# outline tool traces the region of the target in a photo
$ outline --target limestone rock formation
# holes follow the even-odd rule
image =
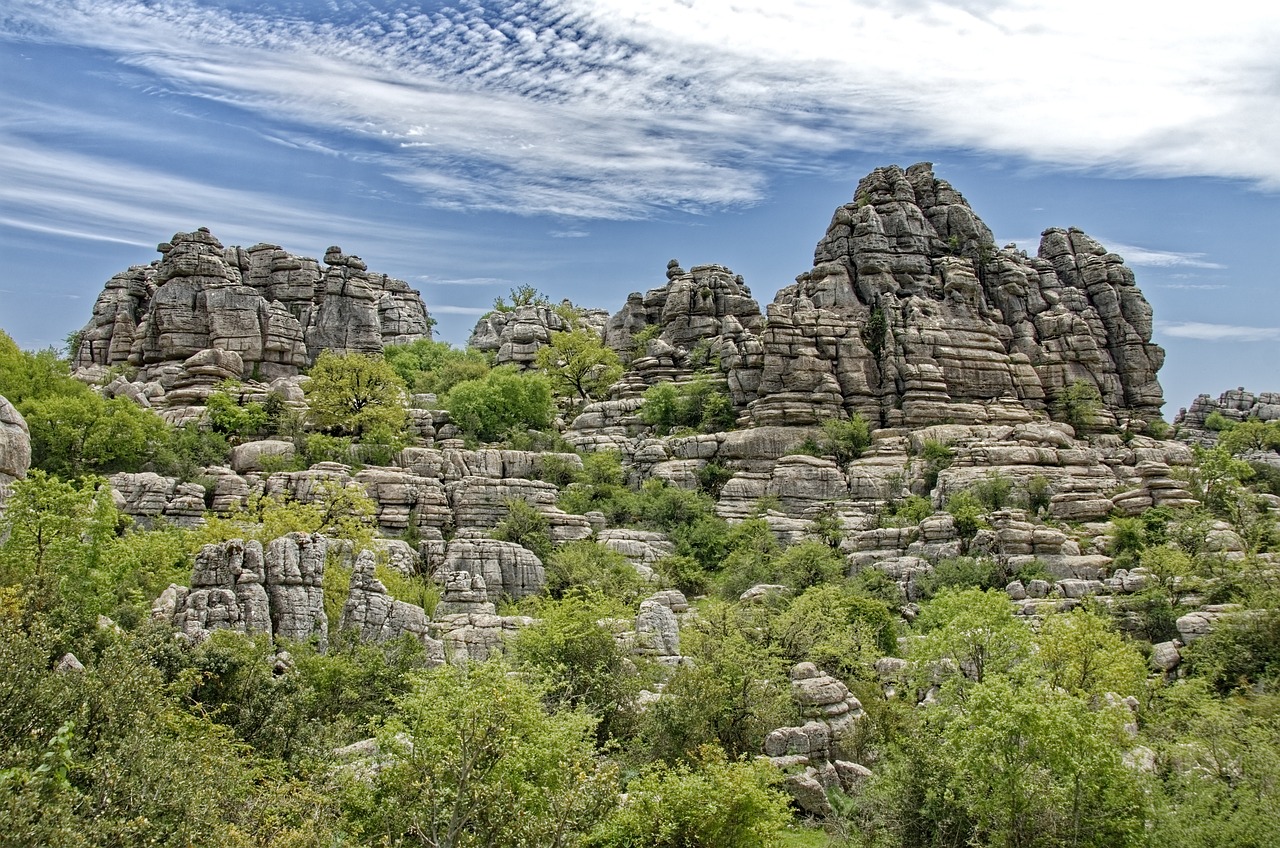
[[[508,311],[493,311],[478,320],[468,341],[468,346],[494,355],[496,365],[513,364],[523,369],[533,366],[539,348],[548,344],[553,333],[565,332],[581,326],[603,336],[608,311],[596,309],[579,309],[566,300],[557,308],[542,304],[520,306]]]
[[[162,258],[148,265],[132,267],[109,280],[94,306],[93,316],[82,332],[73,365],[82,372],[128,364],[138,369],[137,383],[155,382],[166,393],[196,367],[214,367],[219,378],[272,378],[296,375],[299,368],[312,363],[321,350],[379,352],[385,344],[399,344],[430,337],[430,322],[419,295],[402,281],[369,272],[363,261],[332,246],[325,254],[323,268],[315,259],[293,256],[274,244],[226,248],[207,229],[175,234],[171,241],[158,245]],[[191,362],[198,355],[217,362]]]
[[[1164,352],[1151,342],[1151,311],[1124,262],[1078,230],[1046,229],[1036,258],[995,245],[992,234],[958,193],[922,162],[903,171],[895,166],[877,169],[860,182],[853,201],[837,209],[826,235],[815,249],[815,266],[778,294],[768,310],[768,327],[760,337],[764,352],[751,414],[758,423],[803,422],[857,410],[883,426],[918,426],[950,420],[976,423],[1008,420],[1002,407],[1049,410],[1068,385],[1080,379],[1098,388],[1108,417],[1155,420],[1164,399],[1156,377]]]
[[[0,510],[2,510],[8,491],[8,485],[15,480],[25,477],[31,463],[31,449],[28,425],[16,408],[4,397],[0,395]]]
[[[438,664],[444,661],[444,645],[430,635],[428,618],[422,607],[394,599],[375,575],[375,555],[366,549],[357,556],[351,579],[348,595],[341,614],[339,630],[355,630],[362,641],[385,642],[409,635],[419,640],[427,648],[427,657]]]
[[[849,793],[859,781],[870,775],[870,771],[858,764],[843,759],[843,748],[857,721],[863,714],[861,704],[841,681],[821,672],[810,662],[795,665],[790,672],[792,696],[807,721],[803,726],[779,728],[767,735],[765,742],[765,755],[777,766],[787,772],[784,785],[800,808],[813,815],[828,815],[832,812],[826,789],[833,788]]]
[[[1228,422],[1235,423],[1250,420],[1265,422],[1280,420],[1280,392],[1252,393],[1240,387],[1222,393],[1216,400],[1209,394],[1200,394],[1189,408],[1181,409],[1173,421],[1177,438],[1188,443],[1210,446],[1217,442],[1218,432],[1209,428],[1207,422],[1209,416],[1216,414]],[[1258,457],[1280,466],[1280,459],[1273,460],[1269,457]]]
[[[545,583],[545,573],[541,559],[519,544],[487,538],[477,534],[458,535],[448,543],[443,570],[447,573],[465,572],[483,577],[486,588],[496,594],[504,594],[517,601],[540,592]]]
[[[445,575],[443,596],[436,608],[431,625],[433,631],[442,640],[445,652],[451,662],[484,661],[494,654],[504,651],[507,641],[519,628],[533,623],[533,619],[521,616],[497,616],[494,604],[489,601],[486,580],[481,574],[456,570]]]
[[[153,617],[169,623],[191,640],[202,640],[214,629],[230,629],[247,633],[265,633],[295,641],[315,640],[322,651],[327,643],[327,622],[323,606],[323,578],[327,541],[321,536],[295,533],[272,541],[265,552],[260,542],[238,540],[205,545],[197,555],[190,588],[171,585],[152,606]]]

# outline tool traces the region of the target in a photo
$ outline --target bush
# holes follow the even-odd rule
[[[828,453],[833,456],[838,464],[844,465],[860,457],[870,444],[870,426],[862,415],[854,412],[849,419],[830,419],[822,423],[823,436],[821,447]]]
[[[790,817],[787,797],[777,788],[782,776],[773,766],[757,761],[731,762],[715,748],[700,749],[695,763],[652,767],[627,785],[627,802],[602,821],[586,842],[587,848],[770,848],[779,845],[778,836]]]
[[[985,527],[986,523],[983,519],[984,510],[982,504],[969,489],[948,497],[945,510],[952,515],[957,533],[960,538],[963,547],[967,548],[968,543],[974,538],[979,530]]]
[[[647,587],[634,567],[619,553],[590,540],[582,540],[567,543],[555,548],[544,562],[546,578],[546,590],[555,599],[563,598],[573,590],[585,590],[597,592],[603,596],[628,604],[636,603]]]
[[[467,381],[457,384],[443,400],[452,422],[469,437],[484,442],[493,442],[501,439],[514,431],[543,429],[551,425],[555,411],[550,385],[545,375],[519,372],[512,365],[492,369],[483,379]]]
[[[949,467],[953,463],[955,455],[954,450],[944,443],[927,438],[922,445],[921,456],[924,462],[923,480],[926,491],[931,491],[936,486],[940,472]]]
[[[933,514],[932,504],[928,499],[917,495],[912,495],[887,505],[878,518],[881,527],[909,527],[917,525],[926,518]]]
[[[1102,410],[1102,397],[1097,386],[1085,380],[1077,379],[1065,387],[1054,402],[1053,409],[1057,418],[1069,424],[1076,430],[1088,428],[1096,423]]]
[[[994,470],[988,470],[983,479],[973,484],[971,490],[976,497],[989,511],[1001,510],[1010,503],[1012,490],[1012,483],[1007,477]]]
[[[494,539],[516,543],[531,551],[542,560],[546,560],[552,550],[552,544],[549,534],[549,524],[545,515],[523,499],[511,499],[506,502],[508,510],[507,516],[495,526],[491,534]]]
[[[383,356],[409,388],[416,393],[433,393],[442,396],[461,381],[483,378],[489,369],[488,360],[483,353],[469,348],[461,350],[452,347],[447,343],[420,339],[410,344],[388,346],[383,349]]]
[[[361,437],[371,429],[381,428],[398,433],[406,426],[407,415],[402,399],[404,384],[392,366],[384,358],[358,353],[335,354],[331,351],[322,351],[309,373],[309,379],[304,387],[311,418],[317,427],[331,434]]]
[[[665,435],[675,430],[689,428],[706,434],[733,429],[736,422],[736,413],[723,382],[707,377],[700,377],[692,381],[678,386],[673,383],[660,383],[646,390],[639,413],[641,420],[654,427],[657,433]]]

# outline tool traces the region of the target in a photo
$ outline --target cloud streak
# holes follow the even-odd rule
[[[1175,323],[1157,322],[1157,329],[1165,335],[1177,338],[1213,342],[1251,342],[1280,341],[1280,327],[1256,327],[1200,322],[1181,322]]]
[[[227,10],[183,0],[68,0],[56,3],[15,0],[0,23],[0,37],[101,48],[163,89],[248,110],[281,125],[266,135],[279,145],[359,151],[435,207],[627,220],[750,205],[764,198],[773,169],[802,172],[830,166],[851,149],[903,143],[1010,155],[1054,166],[1131,174],[1225,176],[1280,190],[1280,94],[1272,83],[1280,69],[1280,15],[1263,5],[1226,0],[1153,17],[1142,5],[1080,0],[1069,15],[1045,0],[955,0],[944,2],[706,0],[695,4],[671,0],[536,0],[492,5],[469,3],[425,13],[409,5],[313,20]],[[1215,267],[1194,255],[1154,253],[1132,263]]]

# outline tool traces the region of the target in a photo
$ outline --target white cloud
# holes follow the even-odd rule
[[[570,238],[572,239],[590,237],[590,232],[582,230],[558,230],[547,233],[554,238]]]
[[[830,164],[846,150],[895,144],[972,149],[1055,165],[1143,175],[1202,175],[1243,179],[1280,189],[1280,92],[1273,83],[1280,68],[1280,6],[1234,0],[1205,5],[1171,1],[1153,15],[1147,4],[1080,0],[1068,11],[1047,0],[960,0],[908,3],[885,0],[699,0],[524,0],[488,9],[473,2],[425,13],[407,5],[387,12],[360,8],[357,20],[307,20],[224,10],[184,0],[12,0],[0,37],[46,39],[103,49],[170,89],[251,110],[273,122],[291,122],[371,150],[386,170],[437,206],[594,218],[636,218],[675,208],[696,212],[760,201],[771,168],[801,171]],[[329,149],[331,142],[281,130],[269,134],[278,143]],[[1198,256],[1156,253],[1146,264],[1196,264]]]
[[[1237,342],[1280,341],[1280,327],[1255,327],[1199,322],[1157,322],[1157,329],[1163,334],[1171,337],[1214,342],[1222,341]]]
[[[433,305],[428,307],[428,311],[433,314],[454,314],[472,316],[481,316],[493,310],[481,307],[469,307],[446,305]]]
[[[1186,267],[1221,270],[1228,266],[1207,260],[1204,253],[1194,252],[1180,252],[1159,250],[1112,242],[1100,238],[1097,240],[1106,245],[1107,249],[1121,255],[1129,265],[1153,267]]]

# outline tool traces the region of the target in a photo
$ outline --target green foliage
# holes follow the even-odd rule
[[[861,331],[861,340],[876,361],[880,362],[883,358],[889,339],[889,330],[887,318],[883,309],[876,305],[870,312],[866,322]]]
[[[954,462],[955,454],[953,449],[947,444],[927,438],[922,445],[921,454],[924,463],[923,480],[926,491],[931,491],[936,486],[940,472],[949,467]]]
[[[623,369],[616,353],[604,345],[600,336],[590,329],[581,328],[566,332],[551,333],[549,343],[538,349],[536,363],[550,378],[554,389],[572,396],[582,402],[602,397],[607,390],[622,374]]]
[[[264,434],[268,423],[268,413],[263,403],[253,402],[242,404],[230,393],[239,389],[238,383],[222,385],[206,399],[205,406],[210,425],[214,431],[239,440],[250,440]]]
[[[1237,422],[1224,416],[1221,412],[1215,410],[1206,417],[1204,424],[1205,428],[1211,431],[1218,432],[1222,432],[1230,430]]]
[[[922,674],[928,674],[930,664],[946,659],[955,660],[965,677],[979,683],[992,674],[1009,674],[1028,654],[1030,642],[1029,629],[1015,619],[1006,594],[998,590],[946,589],[923,606],[917,622],[924,636],[912,649],[911,658],[916,660]]]
[[[1045,476],[1037,474],[1028,479],[1026,485],[1026,507],[1033,516],[1038,516],[1048,511],[1052,497],[1052,488],[1050,482]]]
[[[878,517],[878,522],[881,527],[910,527],[918,525],[921,521],[933,514],[932,504],[928,499],[917,495],[910,496],[888,503]]]
[[[1195,641],[1184,649],[1183,655],[1190,671],[1205,680],[1221,694],[1236,692],[1263,691],[1274,693],[1280,690],[1280,611],[1272,609],[1253,609],[1239,612],[1222,621],[1208,634]]]
[[[961,541],[962,549],[966,549],[979,530],[988,526],[983,518],[985,511],[982,503],[971,490],[966,490],[948,497],[946,504],[946,511],[952,516],[957,534]]]
[[[829,584],[810,587],[796,598],[770,625],[774,637],[787,658],[793,662],[810,661],[825,671],[847,679],[872,676],[875,659],[897,653],[895,616],[883,602],[858,595],[844,587]]]
[[[565,598],[574,588],[601,593],[604,597],[615,599],[629,605],[639,600],[647,587],[635,569],[621,554],[590,540],[582,540],[564,544],[555,548],[544,562],[546,575],[546,589],[554,599]]]
[[[791,721],[793,712],[783,658],[777,648],[764,642],[762,633],[731,606],[717,602],[706,606],[693,627],[682,630],[681,650],[693,659],[691,664],[679,666],[670,676],[663,697],[645,711],[648,741],[655,754],[668,762],[695,757],[700,746],[711,744],[720,746],[733,758],[759,753],[766,733]]]
[[[694,763],[652,767],[627,785],[627,801],[604,819],[585,844],[591,848],[773,848],[780,845],[780,833],[789,818],[787,797],[777,788],[781,777],[774,767],[757,761],[730,762],[715,748],[701,748]]]
[[[1141,518],[1112,518],[1112,529],[1109,553],[1115,561],[1115,568],[1133,568],[1146,545],[1146,526]]]
[[[641,420],[654,427],[658,434],[665,435],[679,429],[692,429],[706,434],[734,429],[736,413],[723,382],[709,377],[700,377],[685,384],[661,383],[646,389],[639,412]]]
[[[1034,640],[1035,648],[1033,654],[1040,674],[1050,687],[1077,695],[1096,703],[1108,692],[1138,696],[1144,693],[1147,668],[1143,656],[1134,646],[1116,633],[1108,618],[1082,609],[1047,616]]]
[[[651,324],[632,334],[631,339],[631,355],[635,357],[644,355],[649,341],[659,337],[662,329],[661,324]]]
[[[1233,455],[1240,455],[1245,453],[1275,451],[1280,449],[1280,420],[1267,422],[1256,420],[1248,420],[1237,424],[1221,434],[1218,443]]]
[[[635,720],[637,700],[645,676],[605,625],[609,619],[617,620],[629,616],[629,608],[591,592],[575,591],[556,601],[546,601],[538,606],[538,623],[518,632],[513,644],[516,665],[542,684],[544,702],[552,711],[583,710],[597,719],[596,738],[599,745],[631,731]]]
[[[1083,430],[1093,425],[1098,421],[1102,408],[1102,397],[1097,386],[1090,382],[1082,379],[1077,379],[1068,384],[1059,394],[1052,406],[1056,418],[1069,424],[1076,430]]]
[[[17,407],[27,400],[55,396],[76,396],[89,393],[88,387],[71,377],[69,364],[52,347],[36,352],[21,351],[9,335],[0,329],[0,394]]]
[[[1001,510],[1010,504],[1012,492],[1012,483],[1008,478],[997,471],[993,469],[987,471],[982,479],[974,483],[970,490],[982,505],[989,511]]]
[[[870,426],[862,415],[854,412],[849,419],[828,419],[822,423],[823,436],[820,445],[826,454],[833,456],[838,464],[844,465],[860,457],[870,444]]]
[[[727,467],[717,460],[710,460],[698,468],[697,475],[699,489],[713,498],[718,498],[723,486],[735,475],[733,469]]]
[[[916,589],[922,599],[929,599],[946,589],[1002,589],[1008,584],[1010,576],[1002,566],[993,559],[982,557],[955,557],[939,561],[934,567],[931,573],[919,576],[916,580]]]
[[[482,352],[471,349],[456,349],[447,343],[421,339],[406,345],[392,345],[384,348],[383,356],[408,388],[414,392],[444,395],[457,384],[466,380],[482,379],[489,369],[489,361]]]
[[[510,304],[501,295],[496,298],[493,305],[494,311],[501,312],[510,312],[520,308],[529,306],[550,307],[551,303],[547,296],[535,287],[528,284],[521,284],[509,290]]]
[[[469,437],[484,442],[498,441],[514,431],[545,428],[551,425],[555,411],[550,383],[545,375],[520,372],[511,366],[501,366],[490,371],[481,379],[461,382],[450,390],[444,401],[452,422]]]
[[[30,428],[33,466],[64,476],[123,471],[137,471],[162,452],[169,439],[169,426],[153,411],[139,407],[127,398],[104,399],[87,390],[73,394],[56,394],[25,400],[19,408]]]
[[[243,508],[233,510],[225,517],[207,515],[205,525],[192,533],[191,538],[195,549],[202,545],[236,539],[255,539],[264,544],[292,532],[322,533],[329,537],[353,541],[356,550],[371,546],[376,506],[363,487],[353,482],[345,485],[336,481],[321,481],[315,487],[310,501],[304,502],[271,495],[252,495]]]
[[[552,544],[549,533],[549,524],[545,515],[524,499],[512,499],[507,501],[507,516],[495,526],[491,534],[492,538],[518,544],[531,551],[542,560],[546,560],[552,552]]]
[[[399,700],[396,712],[378,738],[384,758],[366,790],[355,786],[347,798],[348,813],[370,842],[389,844],[412,841],[441,848],[467,848],[490,845],[568,846],[594,825],[616,803],[615,772],[595,760],[591,737],[594,718],[574,711],[544,712],[538,690],[506,673],[505,667],[492,662],[462,667],[447,665],[418,676],[411,691]]]
[[[336,354],[331,351],[322,351],[311,370],[304,389],[312,420],[316,426],[329,433],[359,437],[377,425],[398,432],[404,428],[407,418],[402,398],[404,386],[398,374],[384,358],[357,353]]]

